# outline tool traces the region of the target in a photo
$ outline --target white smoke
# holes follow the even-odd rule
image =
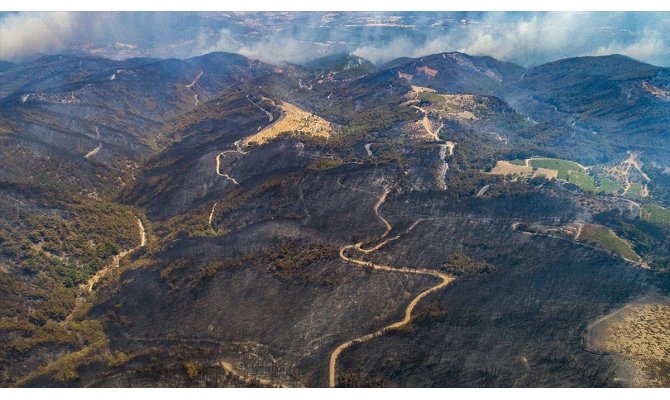
[[[74,19],[72,13],[66,12],[41,12],[37,13],[25,13],[9,14],[0,20],[0,59],[7,60],[14,60],[19,59],[28,54],[53,53],[60,51],[66,47],[73,34]]]
[[[245,22],[251,21],[255,28],[250,29],[238,19],[228,17],[221,19],[219,14],[181,13],[136,13],[22,12],[0,16],[0,60],[20,61],[38,54],[51,54],[74,51],[114,58],[137,56],[172,57],[190,57],[214,51],[234,52],[270,63],[305,62],[335,51],[346,51],[379,64],[402,56],[417,57],[447,51],[459,51],[474,55],[487,55],[528,66],[568,57],[620,53],[652,64],[670,66],[670,13],[610,13],[588,12],[508,13],[494,12],[477,14],[461,20],[448,13],[443,14],[441,24],[428,24],[429,18],[441,18],[439,14],[426,14],[417,19],[415,29],[396,29],[390,37],[376,26],[348,31],[332,25],[333,39],[328,42],[328,36],[313,37],[310,29],[296,29],[288,23],[279,27],[267,20],[253,21],[261,15],[244,14]],[[324,23],[319,13],[307,25],[318,26]],[[319,35],[328,30],[321,29]]]
[[[402,56],[415,57],[442,52],[459,51],[473,55],[487,55],[498,59],[515,62],[525,66],[531,66],[562,58],[590,55],[622,54],[657,65],[670,65],[670,31],[667,19],[652,13],[644,15],[644,24],[636,33],[623,28],[630,25],[626,19],[630,17],[625,13],[552,12],[511,17],[505,13],[487,13],[479,21],[464,21],[463,25],[455,27],[447,32],[429,36],[423,41],[417,42],[401,37],[382,45],[369,44],[355,48],[353,54],[370,60],[378,64]]]

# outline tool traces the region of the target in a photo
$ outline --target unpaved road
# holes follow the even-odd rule
[[[486,193],[486,191],[490,188],[490,184],[487,184],[478,191],[475,197],[479,197]]]
[[[371,150],[371,145],[374,143],[368,143],[364,146],[368,157],[371,157],[373,154]]]
[[[239,141],[234,142],[235,150],[226,150],[220,153],[216,157],[216,165],[215,170],[216,174],[225,178],[237,185],[240,183],[237,180],[229,175],[220,172],[220,159],[223,155],[231,153],[238,153],[244,155],[248,153],[241,148],[240,144],[242,140],[237,140]]]
[[[212,225],[212,222],[216,207],[218,203],[219,202],[215,202],[212,208],[208,218],[208,224],[211,231],[215,232],[215,230]]]
[[[88,152],[85,156],[86,159],[88,159],[94,156],[100,151],[102,147],[102,143],[98,143],[100,144],[95,148]]]
[[[196,84],[203,74],[203,70],[200,70],[199,74],[196,77],[192,82],[184,86],[187,88],[191,89]]]
[[[269,122],[272,122],[274,119],[273,115],[261,106],[252,100],[247,96],[247,99],[255,106],[260,110],[265,113],[268,117],[269,118]]]
[[[230,181],[235,185],[239,185],[239,182],[228,174],[220,173],[220,158],[226,154],[233,153],[238,153],[243,155],[248,153],[241,148],[241,142],[247,139],[248,137],[234,142],[235,150],[227,150],[223,151],[216,156],[216,163],[215,170],[216,174],[225,178]],[[270,123],[274,122],[274,118],[272,114],[256,103],[247,96],[247,99],[256,107],[267,115]],[[280,119],[275,122],[279,122],[281,118]],[[250,137],[254,135],[250,135]]]
[[[100,151],[102,147],[102,143],[100,142],[99,141],[99,145],[95,148],[88,152],[85,156],[86,159],[90,159],[89,158],[94,156]],[[97,126],[95,128],[96,136],[99,140],[100,138],[100,134],[99,129]]]
[[[196,84],[203,74],[203,70],[201,69],[199,73],[195,79],[190,83],[184,86],[189,89],[190,89],[194,92],[194,96],[195,106],[197,107],[199,104],[199,98],[197,93],[194,88],[195,83]]]
[[[133,248],[121,252],[112,258],[111,262],[108,266],[101,269],[84,284],[80,285],[81,291],[85,293],[91,293],[95,284],[106,275],[113,270],[119,267],[120,261],[122,258],[132,253],[138,249],[146,245],[146,232],[141,220],[137,217],[138,230],[140,234],[140,244]],[[83,294],[76,297],[75,302],[75,306],[62,322],[61,325],[68,325],[71,320],[78,309],[85,304],[86,300]]]
[[[94,276],[89,279],[85,285],[88,292],[92,292],[95,284],[103,277],[112,270],[119,267],[120,261],[122,258],[132,253],[138,249],[146,245],[146,232],[141,220],[136,216],[138,226],[138,230],[140,234],[140,244],[135,247],[121,252],[112,258],[112,262],[109,266],[98,271]]]
[[[412,107],[422,112],[424,116],[422,120],[422,124],[426,132],[436,141],[441,142],[440,147],[439,157],[442,164],[438,172],[439,179],[438,186],[441,190],[446,190],[446,175],[449,169],[449,165],[445,160],[448,150],[449,152],[449,156],[453,156],[453,152],[455,147],[455,143],[450,141],[445,141],[439,138],[439,134],[445,124],[440,120],[440,125],[436,131],[432,131],[432,124],[429,118],[429,113],[423,108],[412,104]],[[415,92],[418,100],[418,93],[416,90]]]
[[[451,276],[434,270],[426,269],[415,269],[403,267],[395,267],[371,262],[349,257],[346,253],[350,250],[368,253],[377,250],[387,243],[392,240],[398,239],[400,235],[386,240],[381,243],[366,250],[362,249],[362,242],[343,246],[339,249],[339,255],[342,260],[358,267],[369,268],[374,270],[400,273],[432,276],[441,280],[438,284],[422,292],[411,301],[406,308],[403,319],[368,334],[352,339],[341,344],[331,353],[329,364],[329,383],[330,387],[336,387],[337,367],[337,362],[338,358],[342,352],[353,345],[363,343],[380,336],[391,330],[398,329],[410,323],[412,318],[412,312],[421,300],[430,294],[441,289],[446,286],[455,279]],[[393,228],[388,221],[379,214],[378,209],[385,200],[390,190],[386,189],[379,199],[374,208],[375,213],[384,224],[386,226],[386,230],[380,239],[386,238]],[[416,221],[407,231],[411,230],[420,221]]]

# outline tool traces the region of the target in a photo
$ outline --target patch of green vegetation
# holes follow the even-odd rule
[[[514,160],[509,161],[511,164],[521,166],[525,166],[525,160],[516,159]]]
[[[465,254],[456,252],[451,254],[441,268],[445,272],[459,276],[462,275],[478,273],[486,273],[493,272],[497,269],[494,265],[473,259]]]
[[[323,156],[325,157],[320,157],[310,162],[307,167],[308,170],[317,171],[327,170],[335,168],[343,164],[344,161],[338,157],[327,157]]]
[[[200,366],[196,363],[190,362],[188,362],[183,364],[184,369],[188,378],[188,379],[192,381],[196,379],[200,373]]]
[[[423,92],[419,93],[419,99],[423,101],[427,101],[434,105],[440,106],[444,104],[446,100],[442,95],[436,93],[428,92]]]
[[[627,195],[635,197],[644,197],[643,194],[644,189],[642,185],[636,182],[632,182],[628,190]]]
[[[623,186],[617,181],[606,178],[601,178],[598,186],[601,193],[610,194],[615,194],[620,192],[623,190]]]
[[[658,224],[665,225],[670,225],[670,210],[655,204],[650,204],[642,206],[641,214],[641,218],[646,221]]]
[[[580,240],[586,242],[595,246],[619,255],[627,260],[640,261],[640,257],[631,249],[629,245],[610,230],[604,227],[596,225],[586,225],[582,230]]]
[[[542,158],[538,159],[533,159],[529,160],[529,163],[532,167],[552,169],[558,171],[558,179],[568,179],[571,171],[572,172],[584,173],[584,169],[576,163],[567,160],[546,158]]]
[[[584,173],[572,171],[570,171],[567,177],[569,182],[573,183],[581,189],[585,191],[592,192],[596,192],[598,188],[597,187],[595,181],[593,177]]]

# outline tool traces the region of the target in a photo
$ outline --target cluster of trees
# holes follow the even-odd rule
[[[493,265],[486,262],[475,260],[465,254],[458,252],[450,254],[450,255],[445,263],[439,268],[444,272],[458,276],[473,274],[488,273],[496,271],[496,267]]]
[[[305,278],[311,265],[317,262],[336,258],[338,251],[336,247],[323,244],[302,244],[295,241],[286,241],[264,252],[263,256],[270,264],[270,271],[283,279],[296,279],[300,280]]]

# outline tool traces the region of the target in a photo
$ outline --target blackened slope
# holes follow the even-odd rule
[[[238,55],[213,53],[208,55],[187,60],[169,60],[133,59],[120,62],[106,59],[57,56],[41,58],[24,67],[19,66],[0,76],[3,86],[14,92],[0,101],[0,116],[4,130],[2,153],[7,161],[0,166],[0,176],[12,182],[39,185],[45,183],[54,189],[71,191],[94,190],[100,194],[112,192],[119,185],[126,183],[137,163],[157,149],[153,140],[163,130],[165,120],[188,111],[210,99],[225,89],[273,73],[271,67]],[[40,178],[45,173],[50,176]]]
[[[501,85],[502,81],[516,75],[520,75],[525,69],[512,63],[499,61],[490,57],[475,57],[463,53],[454,52],[450,53],[441,53],[410,60],[406,63],[396,62],[388,65],[396,65],[388,69],[407,75],[408,83],[413,85],[430,87],[442,92],[451,93],[466,93],[490,95],[495,93]]]
[[[668,137],[664,133],[670,123],[670,99],[663,97],[662,92],[670,89],[670,73],[667,69],[645,64],[621,55],[572,58],[546,64],[530,69],[517,78],[506,80],[502,89],[503,97],[514,107],[536,120],[572,126],[578,134],[598,134],[619,142],[622,147],[635,148],[664,145],[667,149]]]

